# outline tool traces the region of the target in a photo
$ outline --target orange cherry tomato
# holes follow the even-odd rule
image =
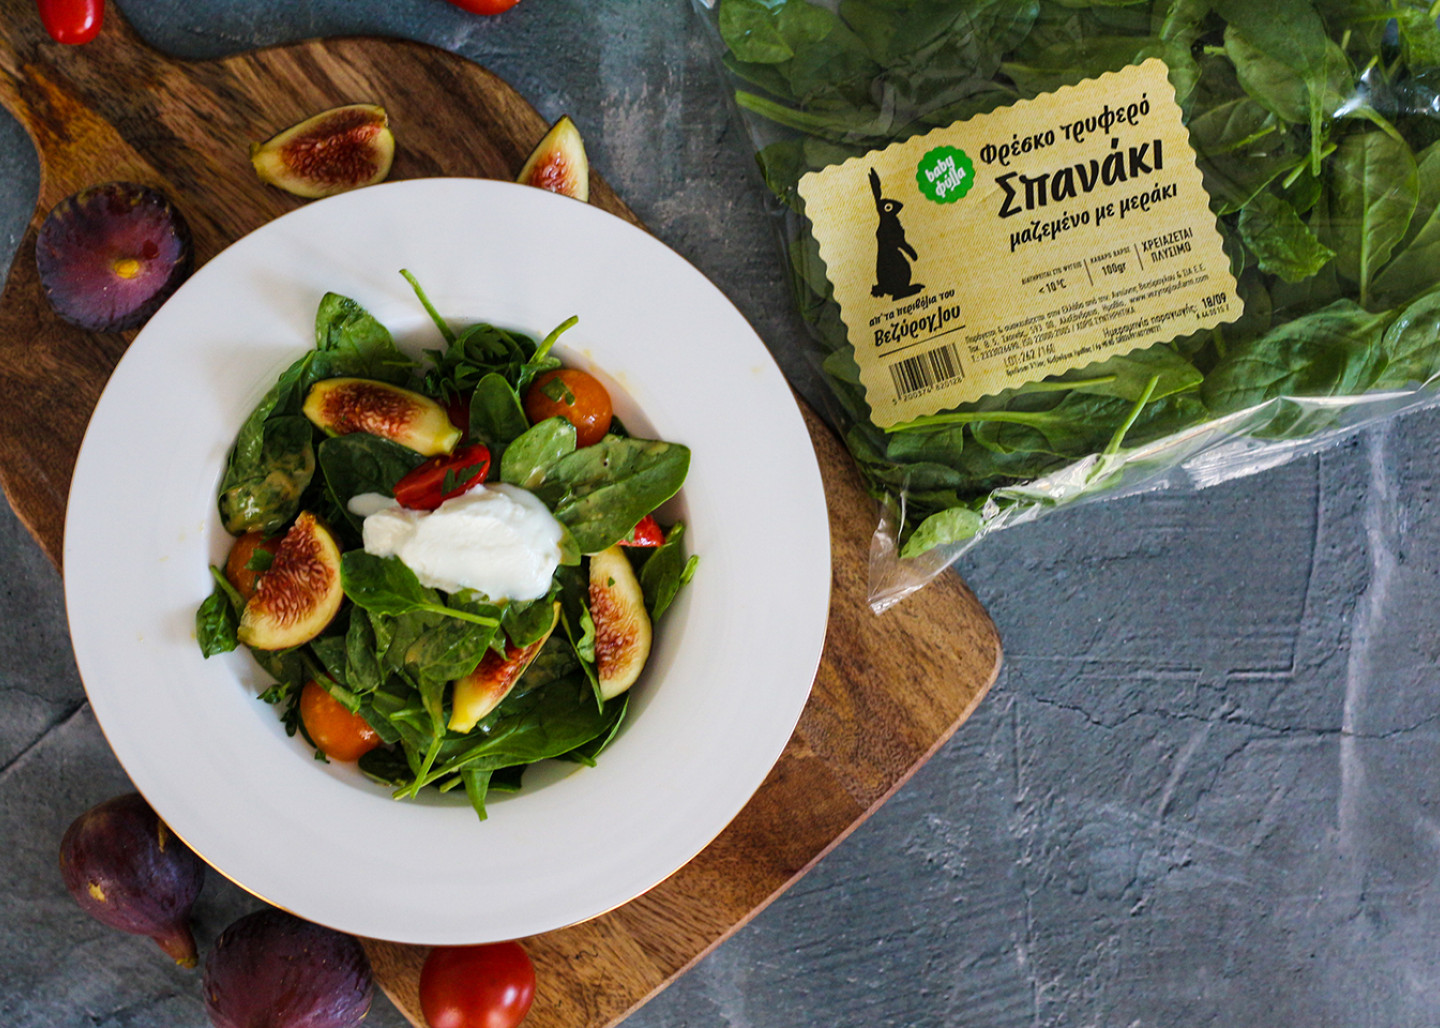
[[[242,597],[247,600],[254,594],[258,578],[261,573],[247,568],[256,550],[262,549],[272,554],[278,549],[281,540],[279,536],[267,540],[261,533],[252,531],[238,538],[230,551],[225,568],[225,577]]]
[[[516,1028],[525,1018],[532,1004],[535,988],[535,974],[532,962],[522,947],[516,941],[490,944],[433,947],[422,968],[419,983],[421,1009],[430,1028]]]
[[[300,701],[300,712],[307,733],[318,748],[330,758],[341,761],[355,761],[380,744],[381,740],[372,727],[360,715],[350,712],[317,682],[311,679],[303,688]]]
[[[529,421],[534,424],[552,417],[563,417],[575,427],[577,447],[593,445],[608,432],[613,416],[611,399],[605,387],[593,376],[577,369],[562,369],[545,372],[535,379],[524,399],[524,411]]]

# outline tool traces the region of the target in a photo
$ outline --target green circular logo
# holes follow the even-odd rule
[[[966,195],[973,183],[975,176],[973,163],[964,151],[951,146],[939,146],[926,153],[917,165],[916,178],[922,194],[932,201],[938,203],[952,203]]]

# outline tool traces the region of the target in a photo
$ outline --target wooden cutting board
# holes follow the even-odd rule
[[[339,39],[276,47],[217,61],[181,62],[150,50],[111,7],[102,36],[82,48],[62,48],[43,35],[32,0],[0,0],[0,100],[26,127],[39,151],[42,172],[38,207],[0,297],[0,480],[16,512],[54,562],[60,561],[66,495],[83,432],[100,392],[134,333],[98,335],[75,330],[52,314],[39,288],[33,255],[35,229],[54,202],[83,187],[119,177],[155,186],[173,198],[193,229],[198,262],[302,201],[260,183],[249,166],[246,146],[327,107],[362,100],[386,106],[399,143],[392,179],[443,175],[512,178],[548,126],[507,84],[469,61],[423,45],[382,39]],[[537,966],[538,992],[529,1028],[597,1028],[620,1021],[764,907],[883,802],[971,713],[997,675],[1001,648],[991,620],[957,577],[948,575],[881,618],[865,607],[869,537],[876,515],[842,446],[810,410],[804,411],[827,489],[834,563],[829,633],[812,697],[783,756],[747,807],[701,855],[646,895],[593,921],[525,940]],[[368,940],[379,983],[407,1016],[421,1025],[416,984],[426,949]],[[592,175],[591,203],[638,224],[638,220],[597,175]]]

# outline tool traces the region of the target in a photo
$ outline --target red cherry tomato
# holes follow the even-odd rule
[[[635,547],[659,547],[664,541],[664,531],[652,515],[645,515],[625,539],[620,540],[620,545]]]
[[[316,746],[330,758],[341,761],[355,761],[381,743],[379,736],[364,718],[348,710],[316,681],[311,680],[303,687],[300,702],[300,712],[306,731]]]
[[[524,950],[516,941],[468,946],[440,946],[432,949],[422,968],[419,983],[421,1009],[430,1028],[514,1028],[523,1021],[531,1006],[535,989],[534,967]]]
[[[613,409],[608,391],[595,377],[577,369],[554,369],[538,376],[525,394],[524,411],[529,421],[534,424],[552,417],[563,417],[576,428],[576,447],[592,446],[608,432],[613,416]]]
[[[489,449],[481,443],[459,449],[447,456],[438,456],[425,461],[401,478],[395,488],[395,498],[402,507],[419,510],[435,510],[446,500],[462,494],[483,481],[488,473],[490,462]]]
[[[470,12],[485,15],[492,15],[501,13],[508,10],[517,4],[520,0],[448,0],[455,6]]]
[[[49,35],[57,42],[69,45],[77,45],[89,42],[99,33],[103,21],[104,0],[37,0],[42,23]]]

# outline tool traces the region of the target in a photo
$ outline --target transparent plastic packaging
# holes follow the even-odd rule
[[[877,613],[920,588],[986,535],[1068,505],[1158,488],[1202,488],[1263,470],[1326,447],[1368,421],[1435,404],[1440,344],[1440,6],[1399,0],[1141,0],[693,0],[735,89],[737,107],[772,193],[799,311],[809,330],[808,358],[825,384],[824,413],[841,434],[882,511],[871,549],[870,603]],[[1070,373],[1020,386],[885,431],[875,426],[840,311],[796,186],[803,174],[1153,58],[1164,60],[1245,310],[1239,320],[1148,347],[1144,363],[1158,370],[1139,393],[1119,388],[1135,362],[1112,365],[1103,376]]]

